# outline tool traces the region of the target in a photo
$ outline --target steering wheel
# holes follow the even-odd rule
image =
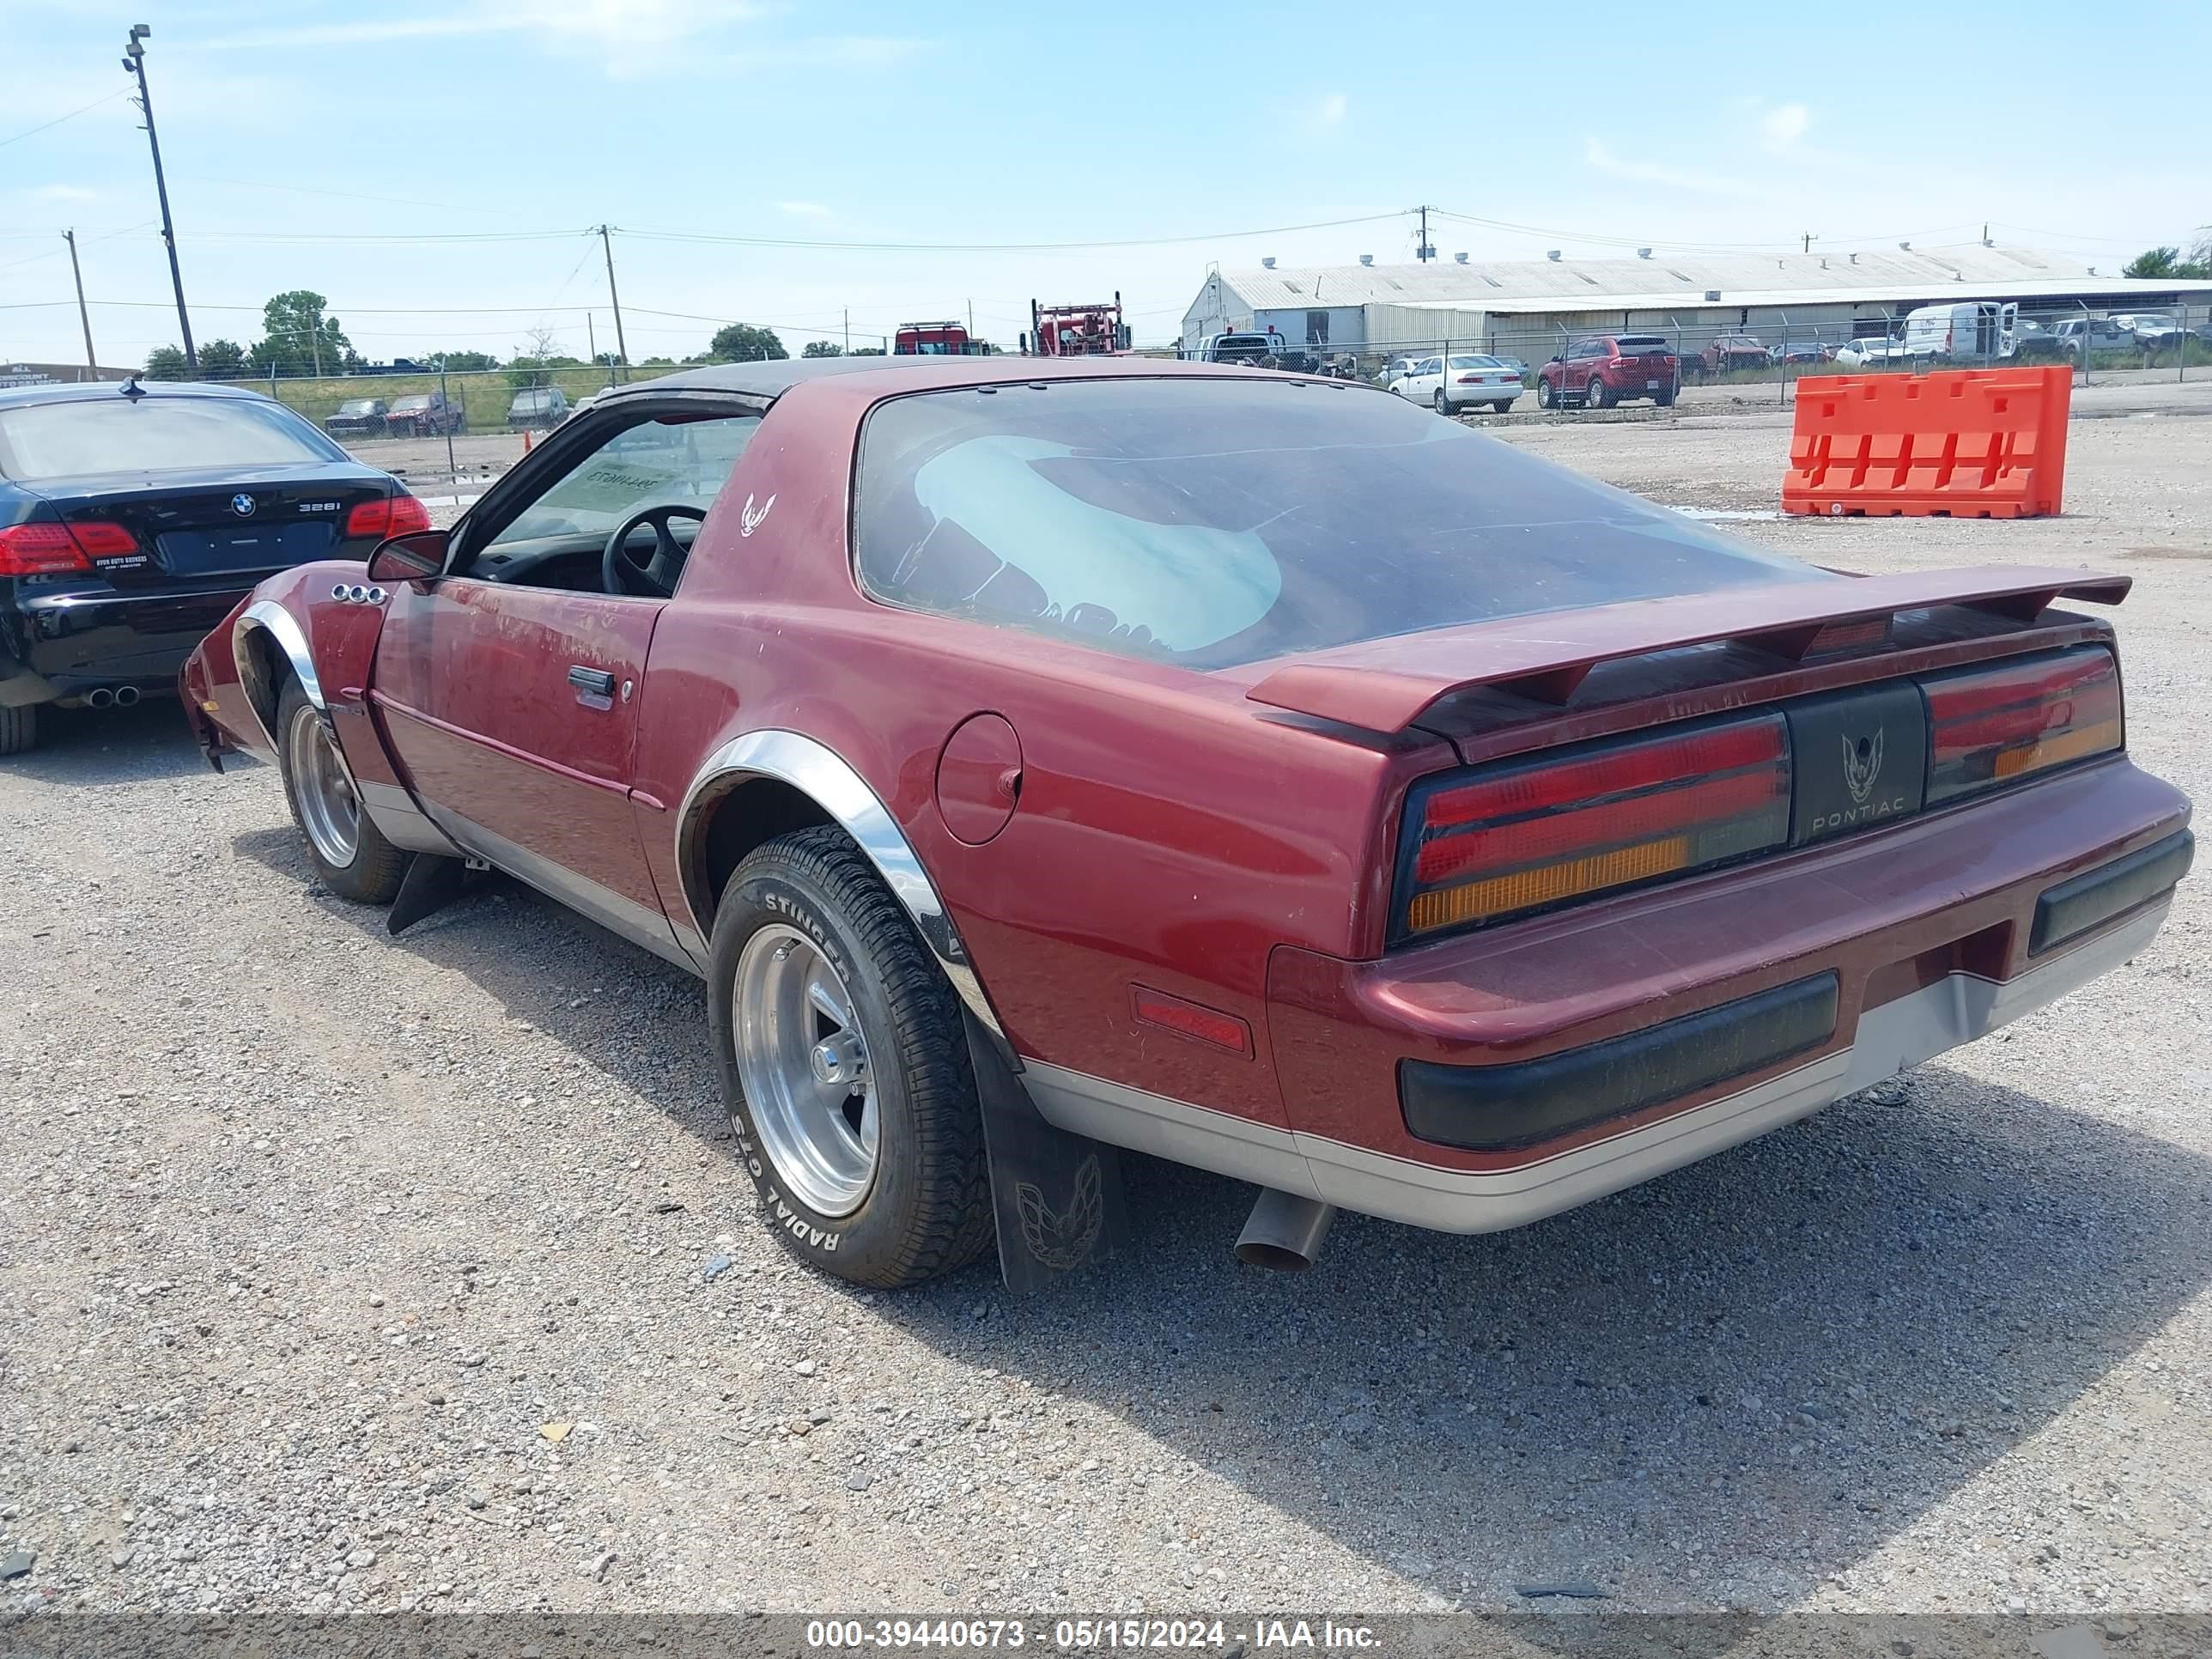
[[[707,514],[703,508],[680,503],[663,503],[641,508],[622,521],[610,534],[603,553],[603,585],[609,593],[626,593],[663,599],[671,599],[689,551],[673,538],[669,520],[679,517],[702,522]],[[633,557],[626,545],[634,531],[646,526],[653,527],[656,539],[650,556],[641,562]]]

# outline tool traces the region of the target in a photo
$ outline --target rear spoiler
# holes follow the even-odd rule
[[[1315,653],[1267,675],[1246,693],[1253,702],[1378,732],[1403,732],[1435,702],[1453,693],[1487,685],[1554,706],[1565,704],[1593,667],[1602,662],[1721,641],[1738,641],[1794,661],[1808,655],[1824,630],[1838,624],[1887,621],[1899,613],[1953,605],[1985,611],[2027,625],[2058,597],[2117,605],[2131,587],[2132,577],[2034,567],[1980,567],[1927,572],[1775,584],[1553,612],[1438,629]]]

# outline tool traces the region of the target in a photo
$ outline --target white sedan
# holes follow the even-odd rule
[[[1487,405],[1500,414],[1508,411],[1524,389],[1521,376],[1494,356],[1455,353],[1447,359],[1440,356],[1425,358],[1391,386],[1393,392],[1414,402],[1429,404],[1439,415],[1460,412],[1473,405]]]

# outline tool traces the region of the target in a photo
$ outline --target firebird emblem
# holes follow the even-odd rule
[[[775,503],[776,496],[773,494],[756,508],[753,495],[749,494],[741,513],[740,527],[740,537],[749,538],[758,529]]]
[[[1097,1156],[1093,1152],[1078,1167],[1066,1212],[1057,1215],[1048,1207],[1039,1188],[1027,1182],[1017,1183],[1016,1198],[1024,1242],[1038,1263],[1050,1271],[1066,1273],[1081,1265],[1090,1255],[1103,1227],[1104,1215],[1102,1175]]]
[[[1883,758],[1884,733],[1878,730],[1874,735],[1864,756],[1860,755],[1859,747],[1847,733],[1843,738],[1844,780],[1853,803],[1863,805],[1869,799],[1879,775]]]

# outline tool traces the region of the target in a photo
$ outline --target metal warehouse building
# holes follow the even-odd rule
[[[1728,330],[1753,330],[1770,343],[1790,337],[1835,340],[1891,332],[1912,308],[1953,301],[2017,301],[2026,315],[2056,318],[2212,303],[2212,282],[2135,281],[2072,257],[1986,242],[1959,247],[1768,256],[1659,253],[1590,259],[1559,253],[1543,260],[1480,264],[1464,256],[1423,264],[1286,269],[1274,265],[1212,272],[1184,316],[1181,342],[1188,351],[1217,331],[1272,329],[1292,346],[1372,354],[1410,345],[1464,344],[1535,360],[1552,355],[1569,335],[1605,330],[1666,332],[1692,349]]]

